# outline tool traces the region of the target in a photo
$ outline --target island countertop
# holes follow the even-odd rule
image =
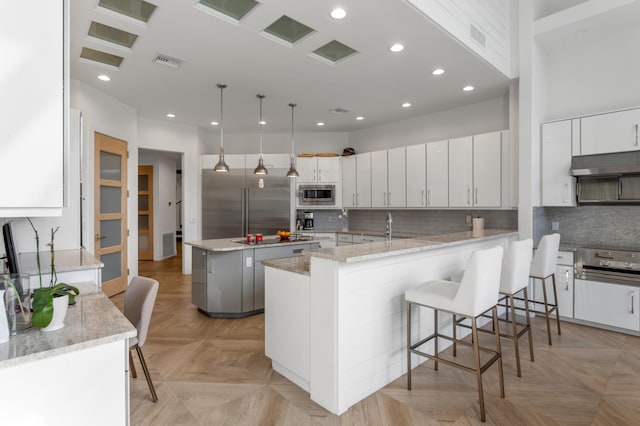
[[[185,242],[185,244],[202,249],[216,252],[255,249],[288,245],[310,244],[311,243],[320,241],[327,238],[317,238],[298,240],[291,240],[281,241],[269,236],[259,243],[247,244],[244,239],[239,237],[235,238],[228,238],[201,240],[191,241]]]
[[[65,321],[65,327],[57,331],[44,332],[35,327],[11,337],[9,341],[0,345],[0,368],[4,368],[57,355],[130,338],[136,336],[137,332],[135,328],[112,302],[98,288],[94,283],[75,284],[80,290],[80,296],[76,297],[77,304],[69,306]]]

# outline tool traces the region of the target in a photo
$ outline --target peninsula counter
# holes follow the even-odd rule
[[[271,358],[274,369],[310,393],[310,398],[334,414],[342,414],[351,406],[406,373],[406,321],[404,291],[431,279],[448,279],[454,271],[463,270],[473,250],[507,245],[518,237],[517,231],[509,229],[487,229],[481,234],[466,232],[380,242],[309,251],[303,259],[283,259],[264,261],[266,269],[265,320],[265,353]],[[423,336],[433,330],[433,315],[415,315],[412,329]],[[440,328],[451,322],[451,318],[442,314]],[[425,361],[416,356],[413,366]]]

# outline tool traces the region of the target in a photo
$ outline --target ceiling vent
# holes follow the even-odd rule
[[[341,107],[339,107],[332,110],[330,111],[333,113],[337,115],[342,115],[346,113],[351,112],[349,110]]]
[[[182,65],[184,61],[170,56],[158,53],[153,60],[153,62],[170,67],[174,68],[178,68]]]
[[[486,47],[486,37],[484,33],[479,28],[472,24],[470,24],[470,34],[471,38],[481,46],[484,48]]]

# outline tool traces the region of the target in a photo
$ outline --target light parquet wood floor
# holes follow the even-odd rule
[[[153,403],[136,357],[137,379],[131,379],[131,423],[136,425],[401,425],[480,424],[475,376],[444,365],[436,372],[431,361],[413,370],[413,391],[406,391],[406,375],[352,407],[340,417],[331,414],[310,400],[308,394],[271,369],[270,361],[264,354],[264,315],[258,315],[242,319],[212,319],[198,312],[191,302],[190,276],[181,275],[180,256],[160,262],[140,262],[140,275],[149,276],[161,281],[147,342],[143,348],[159,398],[158,403]],[[640,425],[640,338],[564,322],[561,336],[553,335],[553,346],[547,346],[543,319],[534,320],[535,362],[529,362],[525,336],[521,339],[522,377],[516,377],[513,345],[503,338],[506,399],[499,398],[497,369],[493,367],[484,374],[487,424],[508,425]],[[111,299],[122,309],[123,296],[118,294]]]

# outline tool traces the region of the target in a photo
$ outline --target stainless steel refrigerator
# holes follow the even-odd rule
[[[289,229],[291,211],[290,207],[291,179],[286,176],[287,168],[269,168],[269,174],[262,177],[264,181],[264,187],[259,189],[258,184],[259,176],[253,174],[253,169],[244,169],[232,168],[228,173],[216,173],[210,169],[202,169],[202,239],[210,239],[236,237],[259,233],[265,235],[275,235],[277,231]]]

